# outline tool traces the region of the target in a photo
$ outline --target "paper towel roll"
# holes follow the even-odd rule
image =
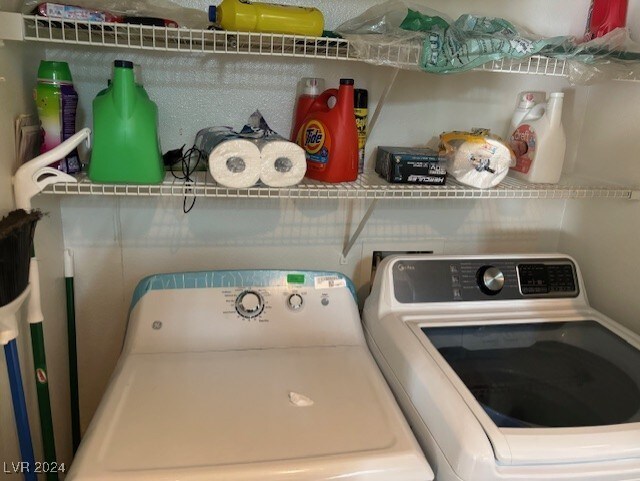
[[[209,156],[209,166],[210,172],[215,181],[224,186],[232,188],[245,188],[253,186],[259,181],[261,172],[262,163],[260,151],[258,147],[254,142],[243,139],[224,140],[214,148]]]
[[[260,143],[260,150],[262,158],[262,166],[260,180],[266,185],[272,187],[286,187],[294,185],[300,182],[303,178],[306,172],[307,167],[305,153],[304,149],[294,143],[284,140],[265,140]]]
[[[464,142],[457,146],[456,150],[448,159],[447,171],[451,174],[460,182],[474,187],[483,189],[493,187],[500,183],[507,174],[513,159],[513,155],[507,146],[498,140],[487,138],[483,142],[471,141]]]

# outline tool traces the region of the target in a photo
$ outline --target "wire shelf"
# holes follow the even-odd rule
[[[380,65],[390,65],[406,69],[418,69],[421,50],[421,45],[415,43],[407,45],[380,45],[370,44],[356,52],[348,40],[319,37],[309,37],[289,35],[203,30],[70,20],[24,15],[24,40],[81,45],[102,46],[133,49],[201,53],[240,54],[314,58],[342,60],[359,60]],[[523,62],[515,62],[507,60],[493,61],[474,70],[481,71],[557,76],[567,76],[566,61],[535,56]]]
[[[349,49],[349,42],[342,39],[288,35],[189,29],[61,19],[24,15],[24,40],[81,45],[101,46],[162,51],[265,55],[289,57],[305,57],[342,60],[353,59]]]
[[[154,185],[108,184],[92,183],[84,174],[78,175],[78,183],[63,183],[51,185],[45,188],[44,193],[66,195],[136,196],[151,197],[189,196],[219,198],[327,199],[511,199],[583,199],[588,198],[633,199],[639,198],[640,191],[630,187],[581,185],[577,180],[565,179],[559,184],[529,184],[508,177],[499,185],[492,189],[480,190],[463,185],[450,178],[444,186],[424,186],[409,184],[389,184],[374,173],[362,173],[355,182],[331,184],[306,179],[296,186],[284,188],[273,188],[265,186],[258,186],[240,189],[228,188],[216,184],[208,173],[199,172],[194,183],[189,183],[176,179],[168,172],[163,183]]]

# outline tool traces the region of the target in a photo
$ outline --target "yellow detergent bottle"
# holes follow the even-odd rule
[[[253,2],[249,0],[223,0],[219,6],[209,6],[209,18],[211,22],[218,23],[223,29],[232,31],[288,34],[306,36],[321,36],[324,26],[324,20],[322,12],[312,7],[302,7],[276,4]]]

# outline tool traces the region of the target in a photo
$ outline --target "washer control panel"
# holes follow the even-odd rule
[[[401,303],[445,302],[456,301],[511,300],[534,298],[548,298],[577,297],[579,293],[578,280],[575,265],[568,259],[557,258],[553,259],[454,259],[444,260],[410,259],[397,260],[392,267],[393,285],[396,300]]]
[[[135,292],[127,336],[127,350],[137,352],[200,352],[212,350],[231,350],[313,346],[360,345],[363,341],[360,319],[354,288],[350,280],[341,273],[324,271],[300,271],[252,270],[248,271],[211,271],[191,273],[161,274],[145,279]]]

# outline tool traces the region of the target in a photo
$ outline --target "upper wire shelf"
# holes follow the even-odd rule
[[[299,185],[283,188],[260,186],[240,189],[228,188],[215,183],[207,172],[200,172],[195,175],[195,182],[186,182],[175,178],[168,172],[164,182],[156,185],[106,184],[92,183],[84,174],[78,175],[78,183],[63,183],[50,185],[44,189],[43,193],[67,195],[77,195],[177,197],[188,196],[222,198],[261,198],[318,199],[521,199],[583,199],[588,198],[637,199],[640,195],[640,191],[634,188],[621,186],[585,185],[584,181],[567,178],[562,180],[560,184],[530,184],[508,177],[495,188],[483,190],[467,187],[450,178],[444,186],[425,186],[410,184],[390,184],[374,173],[362,173],[355,182],[332,184],[305,179]]]
[[[148,50],[203,53],[247,54],[292,57],[304,57],[343,60],[354,59],[349,50],[349,42],[342,39],[276,34],[269,34],[176,28],[117,23],[109,23],[61,19],[24,15],[24,39],[45,42]]]
[[[59,19],[37,16],[24,15],[24,40],[44,42],[147,50],[200,53],[240,54],[361,61],[365,58],[371,63],[417,69],[421,49],[414,44],[405,46],[373,46],[357,53],[348,40],[323,37],[310,37],[291,35],[188,29]],[[525,61],[516,63],[506,60],[490,62],[474,70],[552,76],[567,76],[567,66],[564,60],[533,56]]]

